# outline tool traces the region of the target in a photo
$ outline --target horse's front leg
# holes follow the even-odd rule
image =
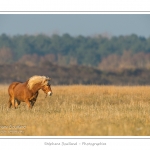
[[[31,100],[30,101],[30,102],[32,106],[33,107],[36,101],[38,94],[38,92],[36,93],[35,94]]]
[[[33,107],[36,101],[36,98],[35,98],[31,100],[31,103],[32,107]]]
[[[25,101],[29,109],[32,109],[32,106],[29,100],[27,100]]]

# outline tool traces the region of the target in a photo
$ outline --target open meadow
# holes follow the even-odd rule
[[[28,110],[25,103],[21,103],[18,109],[11,108],[10,110],[7,106],[8,102],[8,95],[7,91],[8,85],[0,85],[0,135],[5,135],[38,136],[104,136],[150,136],[150,86],[103,86],[89,85],[55,86],[51,86],[53,91],[53,95],[45,98],[45,94],[40,90],[39,96],[32,110]]]

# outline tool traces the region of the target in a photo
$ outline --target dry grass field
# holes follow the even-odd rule
[[[21,103],[18,109],[8,109],[7,105],[8,101],[8,96],[7,91],[8,85],[0,85],[0,135],[18,135],[25,136],[29,135],[50,136],[113,136],[150,136],[150,86],[98,86],[94,85],[86,86],[82,85],[66,86],[52,86],[53,96],[45,98],[45,95],[41,90],[38,98],[36,103],[32,110],[28,110],[25,103]]]

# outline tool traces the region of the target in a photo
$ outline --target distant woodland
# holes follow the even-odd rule
[[[81,36],[73,37],[68,34],[47,36],[42,34],[36,35],[21,35],[9,36],[3,33],[0,37],[0,83],[8,83],[15,80],[25,80],[30,76],[36,74],[41,74],[51,76],[55,79],[53,84],[120,84],[149,84],[150,68],[150,38],[139,37],[134,34],[128,36],[108,37],[110,36],[99,35],[88,37]]]

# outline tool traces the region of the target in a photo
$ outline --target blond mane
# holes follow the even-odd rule
[[[39,76],[35,75],[35,76],[30,77],[28,81],[27,85],[29,89],[32,89],[35,84],[41,83],[41,86],[46,85],[48,82],[49,81],[45,82],[48,78],[49,79],[48,77],[44,76]]]

